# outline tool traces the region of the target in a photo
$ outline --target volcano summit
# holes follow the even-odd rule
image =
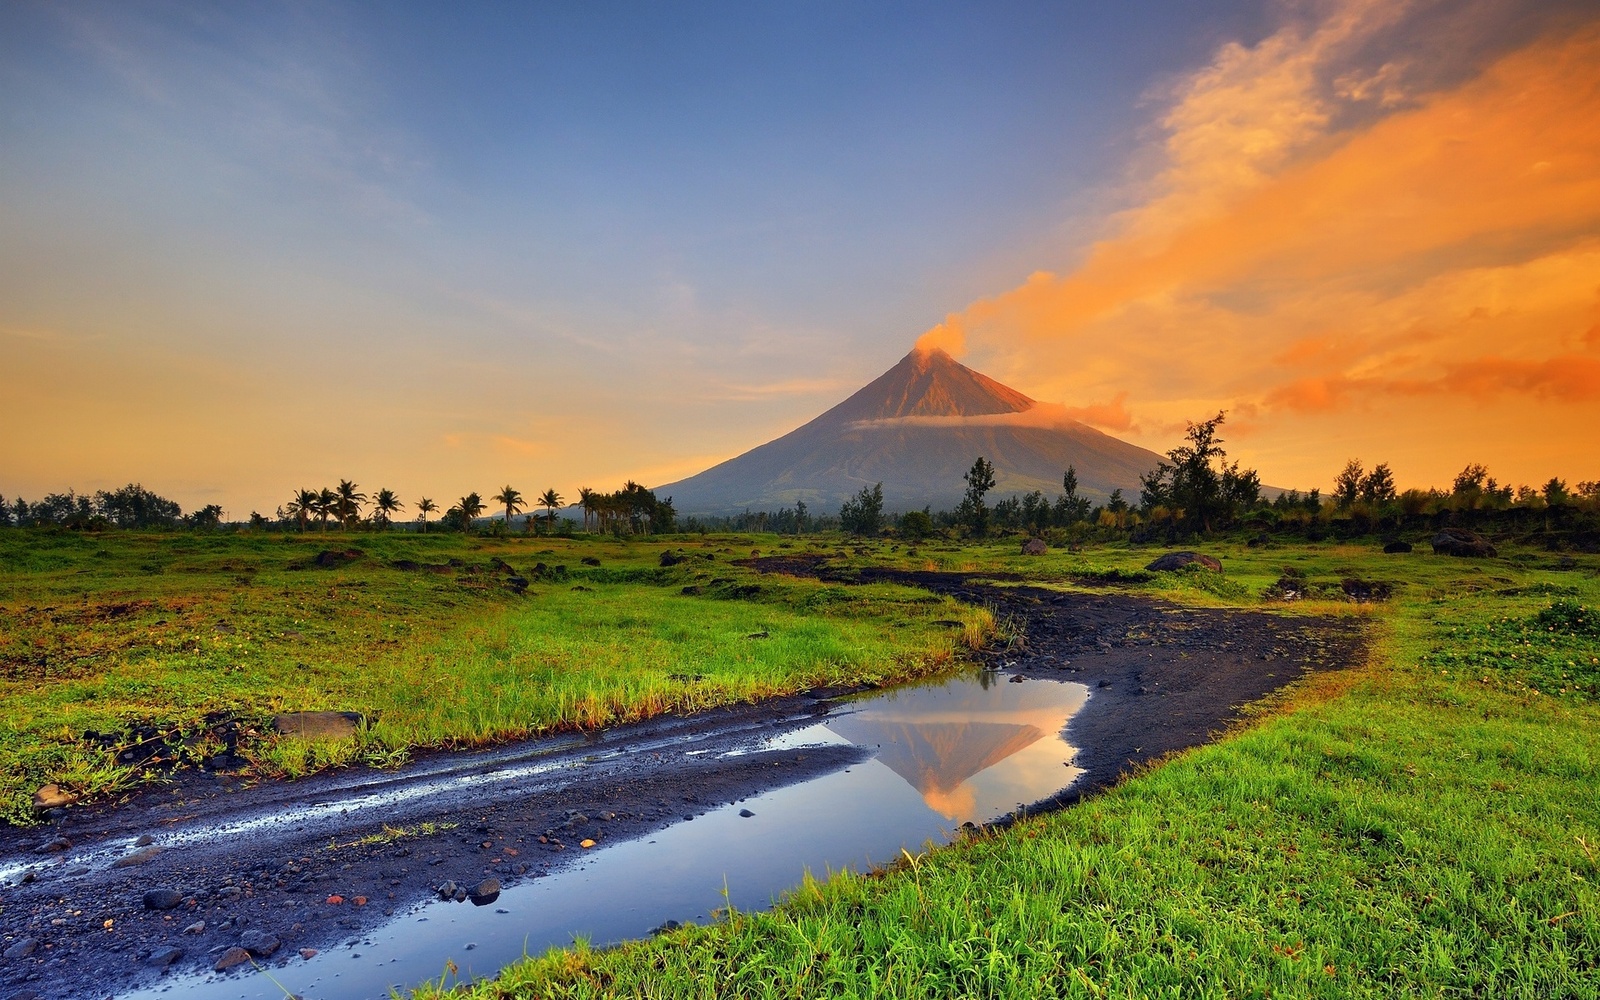
[[[1154,469],[1161,457],[1086,426],[960,363],[941,349],[916,350],[852,396],[794,431],[689,478],[656,488],[657,495],[670,496],[680,514],[718,514],[781,508],[802,501],[818,513],[834,510],[862,488],[883,482],[886,510],[953,509],[962,498],[964,473],[980,455],[996,466],[996,498],[1038,489],[1050,496],[1060,492],[1066,466],[1074,465],[1082,494],[1101,502],[1118,487],[1133,500],[1137,493],[1140,475]]]

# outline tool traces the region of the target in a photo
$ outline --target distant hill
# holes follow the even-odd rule
[[[883,482],[886,510],[954,509],[965,490],[962,476],[980,455],[995,464],[997,484],[992,500],[1035,489],[1059,494],[1067,465],[1076,467],[1081,493],[1100,502],[1118,487],[1133,501],[1137,496],[1140,475],[1154,469],[1161,456],[1090,428],[958,362],[942,350],[914,350],[884,374],[836,406],[796,430],[694,476],[655,488],[657,496],[671,497],[680,514],[725,514],[746,510],[773,510],[803,501],[816,513],[832,512],[863,487]]]

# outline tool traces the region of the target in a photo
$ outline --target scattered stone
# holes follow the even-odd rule
[[[281,945],[280,939],[257,929],[251,929],[243,932],[239,939],[239,946],[251,954],[258,957],[269,957],[277,951]]]
[[[182,903],[184,897],[181,892],[168,888],[150,890],[144,893],[142,899],[144,907],[148,910],[161,911],[173,909]]]
[[[138,837],[135,842],[135,846],[141,848],[151,846],[154,842],[153,836],[146,834]]]
[[[436,890],[441,899],[448,900],[454,897],[457,888],[456,883],[452,880],[447,880],[439,886]],[[546,838],[541,837],[541,842]]]
[[[309,960],[319,954],[318,949],[306,947],[308,948],[301,948],[298,953],[304,960]]]
[[[595,846],[597,842],[594,839],[586,838],[581,840],[579,846],[584,849],[589,849]]]
[[[1189,551],[1182,551],[1163,555],[1150,563],[1144,568],[1148,571],[1176,571],[1193,564],[1215,572],[1222,572],[1222,565],[1219,560],[1211,556]]]
[[[529,582],[525,577],[517,576],[509,576],[505,582],[507,587],[517,594],[522,594],[526,592],[529,586]]]
[[[80,796],[62,789],[59,785],[53,783],[42,786],[35,792],[32,799],[34,808],[42,810],[67,806],[78,801]]]
[[[1387,554],[1402,554],[1413,552],[1413,547],[1410,543],[1398,540],[1387,542],[1382,551]]]
[[[697,596],[703,593],[703,589],[698,585],[689,585],[683,587],[680,592],[683,596]]]
[[[67,850],[72,847],[72,842],[68,839],[64,837],[55,837],[34,849],[34,854],[60,853]]]
[[[1048,546],[1042,539],[1036,538],[1030,538],[1022,545],[1021,554],[1031,556],[1039,556],[1048,553]]]
[[[31,937],[20,939],[1,952],[0,956],[7,960],[17,960],[26,958],[32,955],[37,946],[37,940]]]
[[[341,894],[331,894],[326,899],[326,903],[329,905],[341,905],[345,901]]]
[[[654,928],[649,932],[653,935],[657,935],[662,934],[679,929],[682,925],[677,920],[667,920],[662,924]]]
[[[669,551],[663,551],[659,557],[659,563],[661,567],[672,567],[684,561],[685,557],[679,554]]]
[[[329,739],[334,740],[352,737],[365,725],[365,717],[358,712],[318,711],[284,713],[274,716],[272,726],[275,732],[284,735],[292,735],[311,740]]]
[[[204,933],[206,929],[206,924],[204,920],[200,920],[187,926],[183,929],[182,933],[187,934],[199,935]]]
[[[213,967],[214,971],[225,971],[250,961],[252,956],[249,951],[242,947],[234,946],[227,949],[217,960]]]
[[[494,902],[500,894],[502,887],[501,882],[496,878],[491,877],[485,879],[468,891],[468,896],[474,905],[482,906]]]
[[[1435,554],[1476,558],[1497,556],[1497,549],[1482,536],[1475,532],[1460,528],[1448,527],[1440,530],[1434,537],[1431,544]]]
[[[146,959],[146,964],[155,967],[164,969],[171,965],[183,956],[184,950],[175,946],[167,945],[156,948]]]
[[[744,808],[739,811],[738,815],[742,818],[751,818],[755,815],[751,810]]]
[[[1009,683],[1023,683],[1025,679],[1022,675],[1012,675],[1009,679]]]
[[[458,886],[455,891],[452,897],[456,902],[465,902],[469,897],[469,892],[467,888]]]

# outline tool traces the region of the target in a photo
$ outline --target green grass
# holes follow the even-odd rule
[[[243,750],[259,774],[290,777],[349,762],[396,763],[417,747],[463,746],[761,698],[819,685],[882,682],[947,669],[962,646],[982,643],[993,625],[987,612],[891,585],[850,591],[812,581],[756,575],[728,563],[748,550],[749,538],[634,542],[406,535],[91,535],[0,530],[0,817],[27,823],[33,789],[50,780],[89,796],[113,793],[139,779],[85,734],[152,726],[191,759],[209,750],[203,722],[212,712],[236,715],[252,728]],[[274,712],[322,709],[363,711],[373,723],[355,739],[323,744],[272,736],[266,726]],[[550,577],[517,596],[490,563],[498,557],[528,576],[543,562]],[[361,558],[330,570],[310,566],[323,549],[355,549]],[[440,566],[453,558],[464,564],[441,573],[392,568],[397,560]],[[665,570],[658,558],[671,548],[691,557]],[[960,620],[961,631],[935,625],[939,620]]]
[[[1554,572],[1541,552],[1481,563],[1424,556],[1389,557],[1355,545],[1268,551],[1204,545],[1222,553],[1238,589],[1220,594],[1181,575],[1142,584],[1142,590],[1196,603],[1256,605],[1287,562],[1314,579],[1356,575],[1393,582],[1396,599],[1378,607],[1322,602],[1283,606],[1284,613],[1336,609],[1367,615],[1378,637],[1371,663],[1357,670],[1307,679],[1256,710],[1254,720],[1227,738],[1154,767],[1088,803],[909,859],[890,871],[808,881],[776,908],[605,950],[572,949],[529,960],[465,992],[470,997],[1103,997],[1600,997],[1600,710],[1600,647],[1586,615],[1600,597],[1593,557],[1574,572]],[[1110,549],[1020,562],[999,546],[946,555],[963,570],[995,573],[1021,564],[1068,587],[1074,571],[1140,567],[1152,553]],[[855,560],[907,558],[888,551],[859,556]]]

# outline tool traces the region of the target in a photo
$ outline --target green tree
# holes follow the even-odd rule
[[[1338,509],[1349,509],[1360,497],[1361,487],[1365,473],[1362,463],[1356,459],[1350,459],[1344,468],[1335,478],[1333,496]]]
[[[840,512],[841,528],[848,533],[858,535],[877,534],[881,526],[883,504],[884,500],[882,482],[872,487],[863,487],[858,494],[844,502]]]
[[[582,513],[584,530],[587,534],[591,529],[591,520],[597,512],[597,499],[598,495],[592,488],[584,487],[579,489],[579,505]]]
[[[968,472],[963,475],[967,488],[957,512],[960,520],[968,526],[974,536],[983,538],[988,532],[990,513],[984,499],[996,484],[994,466],[980,455]]]
[[[485,505],[480,495],[474,491],[460,498],[454,510],[459,512],[463,532],[469,532],[475,519],[483,513]]]
[[[302,533],[307,529],[310,518],[316,515],[319,510],[319,495],[317,491],[309,489],[300,489],[286,507],[286,513],[293,517]]]
[[[1552,477],[1544,486],[1542,492],[1547,504],[1552,507],[1560,507],[1570,502],[1571,497],[1568,491],[1567,483],[1560,478]]]
[[[505,485],[501,492],[491,499],[506,509],[505,521],[506,529],[510,528],[514,515],[524,509],[524,499],[520,493],[510,485]]]
[[[315,510],[318,517],[322,531],[326,531],[329,517],[337,512],[339,498],[333,491],[325,487],[318,492]]]
[[[1057,520],[1064,527],[1088,519],[1091,507],[1090,501],[1078,493],[1078,480],[1074,466],[1069,465],[1063,477],[1063,492],[1056,504]]]
[[[1149,514],[1158,506],[1171,511],[1174,517],[1199,530],[1210,531],[1230,523],[1238,512],[1256,506],[1260,500],[1260,476],[1253,470],[1241,469],[1238,462],[1228,463],[1217,430],[1224,422],[1225,412],[1219,412],[1214,418],[1197,424],[1189,424],[1184,444],[1168,452],[1168,461],[1160,463],[1156,470],[1141,477],[1141,507]]]
[[[546,535],[553,534],[557,509],[561,507],[565,499],[554,489],[550,487],[538,499],[538,504],[546,509]]]
[[[389,525],[393,515],[401,509],[404,505],[393,491],[387,488],[381,488],[373,498],[374,508],[373,520],[386,529]]]
[[[419,519],[424,531],[426,530],[427,518],[428,514],[438,509],[436,503],[429,498],[423,497],[418,502]]]
[[[1394,501],[1397,495],[1392,471],[1386,463],[1380,463],[1362,478],[1359,489],[1360,498],[1363,502],[1376,506]]]
[[[913,541],[920,541],[930,536],[933,532],[935,527],[929,509],[907,512],[900,517],[898,526],[901,536]]]
[[[349,480],[341,480],[336,490],[336,498],[334,512],[345,528],[353,528],[360,518],[362,508],[368,499],[366,494],[359,492],[357,485]]]

